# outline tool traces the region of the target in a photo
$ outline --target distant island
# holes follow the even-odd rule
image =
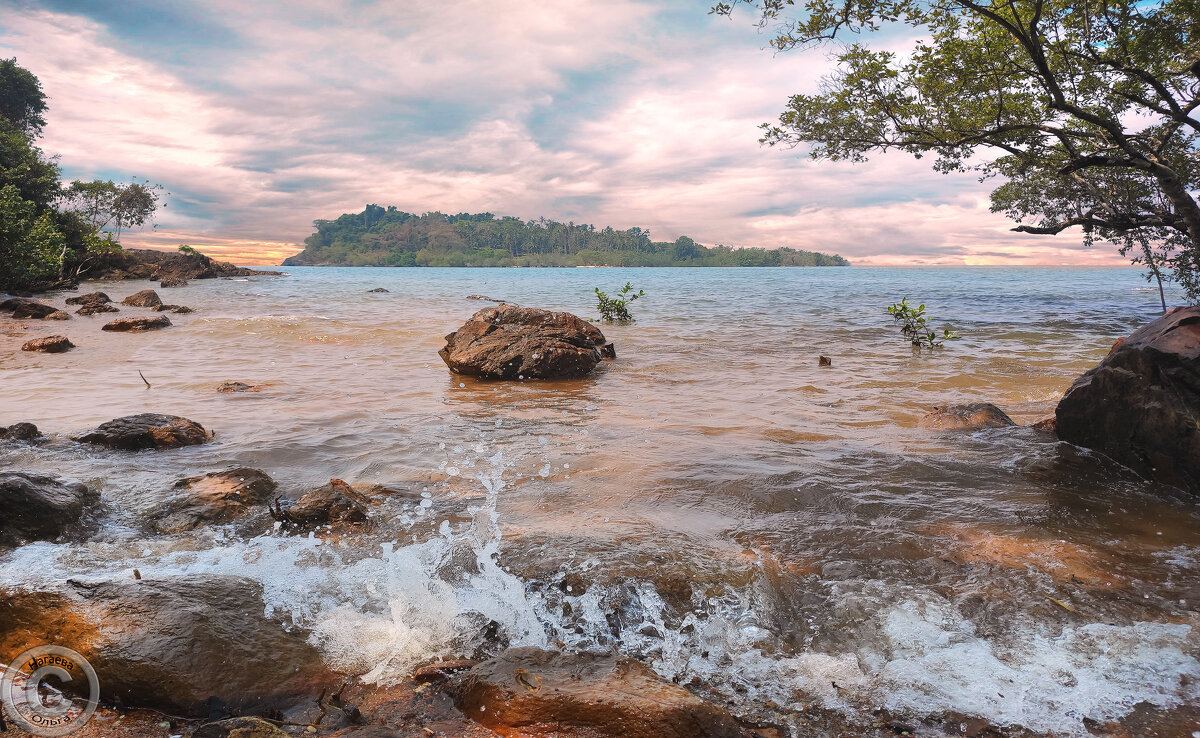
[[[527,222],[512,216],[497,217],[491,213],[447,215],[436,211],[419,215],[371,204],[359,213],[344,214],[334,220],[314,220],[316,232],[306,239],[304,251],[281,262],[283,266],[569,267],[580,266],[629,266],[763,267],[848,266],[849,261],[840,256],[787,248],[733,248],[722,245],[707,247],[684,235],[672,242],[652,242],[647,231],[636,227],[625,230],[541,219]]]

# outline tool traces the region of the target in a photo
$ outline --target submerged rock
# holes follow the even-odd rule
[[[57,310],[52,313],[46,316],[45,319],[50,320],[70,320],[70,315],[66,312],[62,310]]]
[[[438,353],[450,369],[456,373],[487,378],[505,379],[530,378],[569,378],[586,376],[602,359],[602,348],[607,342],[598,328],[572,314],[502,304],[478,311],[457,331],[446,336],[446,346]],[[615,356],[615,349],[609,349],[610,354]]]
[[[119,318],[110,322],[101,328],[105,331],[124,332],[141,332],[169,327],[173,324],[166,315],[153,318],[145,317],[135,317]]]
[[[111,298],[105,293],[97,291],[69,298],[65,301],[67,305],[95,305],[108,303],[112,302]]]
[[[80,309],[76,311],[76,314],[88,316],[100,313],[112,313],[119,312],[119,309],[110,304],[104,303],[89,303],[83,305]]]
[[[0,303],[0,312],[10,312],[13,318],[22,319],[44,319],[56,313],[61,312],[57,307],[26,298],[9,298]]]
[[[155,307],[154,310],[158,312],[165,312],[170,311],[176,313],[189,313],[194,312],[192,308],[185,306],[170,304],[162,304]]]
[[[918,421],[918,427],[937,430],[972,430],[1014,426],[1015,422],[999,408],[989,403],[973,403],[968,404],[938,407]]]
[[[570,735],[591,738],[620,735],[625,738],[741,738],[747,734],[725,707],[707,701],[666,680],[638,661],[611,655],[557,653],[532,647],[510,648],[497,657],[473,667],[456,688],[456,702],[466,715],[503,735],[550,736]]]
[[[0,546],[11,546],[34,540],[55,540],[76,527],[86,506],[98,500],[98,495],[84,484],[66,481],[56,477],[28,472],[0,472]]]
[[[95,429],[76,438],[77,441],[98,444],[121,450],[164,449],[201,444],[210,439],[202,425],[182,417],[162,414],[144,413],[119,418],[103,423]]]
[[[352,525],[366,522],[368,518],[367,514],[368,500],[344,481],[334,478],[327,485],[306,494],[297,502],[282,512],[284,522],[290,527],[307,530],[326,525]]]
[[[31,340],[22,345],[22,351],[50,353],[63,353],[76,346],[67,338],[60,335],[55,335]]]
[[[160,283],[160,288],[176,288],[188,286],[188,281],[181,277],[176,276],[163,279]]]
[[[163,303],[155,291],[151,289],[146,289],[129,296],[122,300],[122,304],[129,306],[142,307],[157,307]]]
[[[1149,478],[1200,494],[1200,360],[1200,307],[1178,308],[1143,327],[1116,344],[1100,364],[1077,379],[1056,407],[1056,431],[1059,438],[1072,444],[1096,450]]]
[[[369,293],[388,293],[391,291],[382,287],[379,287],[368,290]]]
[[[17,440],[22,440],[26,441],[35,439],[41,436],[41,433],[33,423],[21,422],[12,425],[6,428],[0,426],[0,439]]]
[[[283,709],[314,698],[337,677],[324,667],[319,652],[306,641],[307,633],[299,629],[286,630],[281,623],[265,615],[262,584],[237,576],[194,575],[167,578],[86,583],[71,581],[30,592],[0,592],[0,658],[5,664],[26,648],[45,643],[61,643],[81,652],[96,670],[104,697],[127,707],[145,707],[176,715],[206,717],[213,702],[223,703],[232,713],[249,713]]]
[[[172,533],[196,529],[208,525],[225,524],[245,515],[256,506],[270,501],[277,487],[276,483],[262,471],[250,468],[237,468],[231,470],[187,478],[176,482],[170,498],[149,515],[153,525],[159,533]]]
[[[227,381],[217,386],[216,391],[222,393],[258,392],[260,389],[258,385],[253,385],[237,381]]]

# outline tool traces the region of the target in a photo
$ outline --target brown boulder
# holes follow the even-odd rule
[[[938,407],[918,421],[918,427],[936,430],[973,430],[1014,426],[1015,422],[1000,409],[990,403],[973,403],[969,404]]]
[[[26,441],[35,439],[41,436],[41,433],[33,423],[21,422],[12,425],[6,428],[0,426],[0,439],[17,440],[21,440]]]
[[[63,336],[57,335],[46,337],[30,340],[22,345],[22,351],[50,353],[63,353],[76,346],[70,340]]]
[[[608,342],[596,327],[572,314],[502,304],[478,311],[457,331],[446,336],[446,346],[438,353],[452,371],[466,375],[497,379],[582,377],[592,371],[602,358],[601,348]]]
[[[161,304],[154,308],[155,311],[160,312],[165,312],[170,311],[176,313],[190,313],[194,310],[185,306],[170,304]]]
[[[1098,451],[1149,478],[1200,494],[1200,355],[1200,307],[1177,308],[1145,326],[1114,346],[1105,359],[1074,382],[1056,408],[1056,431],[1060,440]]]
[[[13,318],[22,319],[28,318],[37,319],[44,319],[60,311],[53,306],[30,299],[24,298],[9,298],[0,303],[0,312],[11,312]]]
[[[27,472],[0,472],[0,546],[11,546],[34,540],[55,540],[78,526],[85,507],[97,501],[99,496],[84,484],[67,481],[51,476]]]
[[[367,508],[369,501],[344,481],[336,478],[330,480],[329,484],[308,493],[282,513],[285,524],[292,528],[308,530],[324,525],[359,524],[367,521]]]
[[[105,331],[126,332],[141,332],[169,327],[173,324],[166,315],[153,318],[145,317],[133,317],[119,318],[108,323],[101,328]]]
[[[69,305],[90,305],[103,304],[112,302],[111,298],[106,294],[98,291],[69,298],[65,302]]]
[[[511,648],[497,657],[473,667],[455,690],[457,703],[466,715],[501,734],[535,737],[569,735],[584,738],[619,736],[626,738],[741,738],[747,734],[725,708],[707,701],[666,680],[638,661],[609,655],[558,653],[531,647]]]
[[[119,309],[112,305],[105,303],[89,303],[84,305],[75,313],[80,315],[89,316],[100,313],[112,313],[119,312]]]
[[[143,413],[119,418],[103,423],[95,429],[78,437],[77,441],[98,444],[121,450],[166,449],[205,443],[210,437],[201,425],[183,417],[149,413]]]
[[[148,307],[152,308],[161,305],[162,301],[155,291],[151,289],[146,289],[129,296],[122,300],[122,304],[130,306],[141,307]]]
[[[55,642],[79,651],[95,667],[104,697],[127,707],[145,707],[176,715],[204,717],[215,702],[238,714],[284,709],[316,697],[324,687],[335,680],[301,629],[286,630],[281,623],[267,616],[261,583],[235,576],[192,575],[166,578],[85,583],[72,580],[34,591],[0,592],[0,661],[6,663],[29,646]]]
[[[187,478],[176,482],[171,496],[150,515],[153,525],[159,533],[172,533],[191,530],[207,525],[218,525],[228,523],[249,513],[254,506],[269,502],[276,489],[276,483],[262,471],[250,468],[237,468],[232,470]]]
[[[160,283],[160,288],[176,288],[188,286],[188,281],[181,277],[170,277],[163,279]]]
[[[70,320],[70,315],[65,311],[61,310],[57,310],[52,313],[46,316],[45,319],[50,320]]]

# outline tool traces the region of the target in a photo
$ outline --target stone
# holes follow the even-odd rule
[[[1037,430],[1050,433],[1056,433],[1056,427],[1057,421],[1055,417],[1051,416],[1037,421],[1029,426]]]
[[[202,725],[192,734],[190,738],[292,738],[289,734],[267,721],[256,717],[236,717]]]
[[[990,403],[972,403],[968,404],[937,407],[918,422],[918,427],[937,430],[973,430],[1014,426],[1015,422],[1000,409]]]
[[[249,513],[254,507],[269,502],[277,488],[276,483],[262,471],[245,467],[183,479],[175,483],[170,497],[149,515],[154,529],[161,533],[173,533],[197,529],[204,526],[226,524]]]
[[[151,289],[146,289],[129,296],[122,300],[122,304],[129,306],[142,307],[148,307],[152,308],[161,305],[162,301],[155,291]]]
[[[179,314],[191,313],[194,312],[194,309],[187,306],[176,306],[172,312]]]
[[[367,291],[370,293],[388,293],[391,291],[381,287],[371,289]]]
[[[41,433],[33,423],[21,422],[12,425],[6,428],[0,427],[0,439],[28,441],[33,440],[41,436]]]
[[[53,306],[26,298],[9,298],[0,303],[0,312],[11,312],[14,319],[44,319],[60,311]]]
[[[1056,433],[1061,440],[1100,452],[1149,479],[1200,494],[1200,362],[1200,307],[1176,308],[1118,342],[1100,364],[1077,379],[1067,391],[1056,409]]]
[[[369,502],[366,498],[342,480],[334,478],[327,485],[306,494],[295,503],[283,511],[284,523],[291,528],[308,530],[325,525],[352,525],[366,522]]]
[[[820,367],[832,367],[832,362],[831,358],[823,355],[818,356],[818,363]]]
[[[262,584],[243,577],[219,575],[190,575],[83,583],[75,580],[40,583],[34,589],[0,591],[0,661],[6,663],[30,646],[57,642],[79,651],[96,669],[104,699],[128,708],[146,708],[186,717],[207,717],[215,703],[234,713],[265,713],[313,700],[339,678],[325,667],[318,650],[307,642],[308,633],[267,616]]]
[[[45,319],[52,320],[70,320],[70,315],[65,311],[61,310],[57,310],[52,313],[46,316]]]
[[[24,351],[48,353],[63,353],[76,346],[69,339],[64,336],[58,335],[29,340],[21,346],[21,350]]]
[[[98,495],[82,483],[67,481],[53,476],[29,472],[0,472],[0,546],[12,546],[34,540],[55,540],[78,527],[85,508],[99,499]]]
[[[111,298],[105,293],[97,291],[69,298],[65,301],[67,305],[95,305],[108,303],[112,302]]]
[[[533,647],[510,648],[496,657],[473,667],[454,690],[458,706],[466,715],[501,734],[540,737],[568,735],[578,738],[621,736],[625,738],[744,738],[747,734],[725,707],[707,701],[657,675],[652,669],[635,660],[612,655],[558,653]]]
[[[467,659],[434,662],[417,668],[413,673],[413,680],[419,682],[431,682],[444,680],[457,673],[466,671],[478,664],[479,660]]]
[[[153,318],[145,317],[133,317],[119,318],[108,323],[101,328],[105,331],[120,332],[142,332],[164,328],[173,325],[168,317],[164,315]]]
[[[465,375],[497,379],[540,378],[549,379],[582,377],[591,372],[602,358],[601,348],[608,342],[598,328],[572,314],[503,304],[478,310],[459,330],[446,336],[446,345],[438,353],[452,371]]]
[[[216,391],[222,393],[258,392],[261,388],[257,385],[253,385],[237,381],[227,381],[217,386]]]
[[[174,288],[185,287],[189,284],[186,279],[179,277],[169,277],[160,281],[160,288]]]
[[[95,429],[78,437],[77,441],[102,445],[121,450],[166,449],[205,443],[210,439],[202,425],[182,417],[150,413],[144,413],[119,418],[103,423]]]
[[[100,313],[112,313],[119,312],[119,309],[112,305],[104,303],[89,303],[84,305],[75,313],[81,315],[88,316]]]

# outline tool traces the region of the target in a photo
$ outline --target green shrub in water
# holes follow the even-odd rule
[[[611,298],[597,287],[595,291],[598,303],[597,308],[604,322],[609,323],[627,324],[635,321],[630,313],[628,306],[635,300],[644,296],[644,290],[640,290],[636,293],[632,293],[632,284],[628,282],[619,292]]]
[[[907,301],[906,297],[899,302],[888,307],[887,311],[900,326],[902,335],[911,342],[913,346],[919,349],[923,347],[932,349],[939,348],[948,340],[956,340],[960,337],[956,331],[952,331],[950,327],[943,327],[940,337],[936,331],[930,329],[925,313],[925,305],[921,304],[914,308]]]

